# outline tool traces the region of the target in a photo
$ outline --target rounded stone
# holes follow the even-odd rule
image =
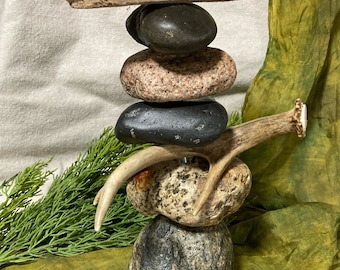
[[[122,68],[120,76],[121,82],[127,93],[133,97],[152,102],[162,102],[188,100],[222,93],[233,85],[236,78],[236,65],[232,58],[224,51],[214,48],[207,48],[182,58],[171,58],[164,56],[160,56],[148,49],[137,53],[126,60]]]
[[[222,105],[211,99],[206,98],[198,100],[183,102],[151,103],[142,102],[136,103],[128,107],[120,116],[115,127],[115,133],[117,138],[122,141],[128,143],[146,143],[151,142],[161,144],[171,144],[185,146],[195,146],[207,144],[218,138],[224,131],[227,125],[228,117],[226,110]]]
[[[158,216],[145,227],[139,235],[134,245],[132,256],[129,265],[129,270],[156,270],[154,269],[165,270],[181,269],[190,270],[233,270],[233,245],[230,233],[228,229],[223,223],[215,226],[199,228],[192,228],[179,225],[162,216]]]
[[[182,4],[155,4],[143,5],[136,9],[129,17],[126,22],[126,26],[129,33],[136,41],[148,47],[158,53],[166,54],[183,55],[189,54],[197,50],[207,47],[215,38],[217,31],[216,23],[210,14],[205,10],[197,5],[181,3]]]
[[[136,175],[127,185],[127,196],[136,209],[140,212],[145,215],[161,214],[176,222],[186,226],[195,227],[215,225],[219,223],[227,216],[235,212],[240,208],[250,191],[251,185],[251,173],[246,164],[235,157],[231,163],[225,171],[221,179],[198,214],[193,215],[193,206],[202,192],[206,181],[209,164],[202,158],[195,157],[188,163],[184,163],[179,160],[168,161],[159,163],[150,167]]]

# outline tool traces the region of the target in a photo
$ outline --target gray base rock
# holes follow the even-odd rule
[[[229,270],[233,269],[233,246],[230,234],[228,228],[223,224],[208,227],[194,228],[182,226],[162,216],[158,216],[142,230],[138,238],[135,243],[129,266],[129,270],[220,270]]]

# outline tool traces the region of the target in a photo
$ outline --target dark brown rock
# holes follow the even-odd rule
[[[128,31],[133,38],[138,42],[149,47],[149,48],[158,53],[177,55],[185,55],[204,48],[214,40],[217,32],[217,28],[214,20],[210,14],[202,8],[196,5],[188,3],[182,3],[180,4],[157,4],[143,5],[136,9],[127,20],[126,25]]]

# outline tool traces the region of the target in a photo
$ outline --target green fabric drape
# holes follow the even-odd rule
[[[251,149],[242,155],[243,160],[249,165],[254,176],[255,183],[252,190],[252,194],[258,196],[258,201],[267,209],[275,209],[300,202],[321,202],[339,205],[340,184],[338,172],[339,160],[339,142],[338,135],[340,128],[338,113],[340,97],[340,19],[339,8],[340,2],[335,0],[283,1],[272,0],[269,7],[270,39],[267,54],[264,65],[257,75],[247,93],[243,111],[244,121],[287,110],[291,108],[295,98],[300,97],[308,106],[308,124],[307,137],[301,141],[293,134],[269,141]]]
[[[340,120],[339,116],[340,86],[340,2],[336,0],[311,0],[307,1],[283,0],[271,0],[269,6],[269,43],[265,63],[257,75],[247,93],[243,109],[244,121],[288,110],[298,96],[308,105],[308,122],[307,137],[302,141],[294,134],[286,135],[263,143],[242,154],[241,158],[247,163],[253,173],[253,186],[248,199],[251,205],[261,210],[262,214],[231,226],[235,245],[236,269],[313,269],[317,270],[328,269],[340,269],[338,245],[338,232],[340,212],[340,173],[339,144]],[[246,211],[242,216],[248,216]]]
[[[340,120],[339,116],[340,86],[340,1],[336,0],[269,0],[269,32],[270,36],[266,58],[263,66],[257,75],[247,93],[242,117],[246,121],[263,116],[285,111],[291,108],[296,98],[300,97],[308,106],[308,124],[307,137],[301,141],[295,134],[286,135],[263,143],[242,154],[241,158],[249,165],[253,175],[253,186],[248,199],[250,207],[246,207],[236,214],[237,218],[230,227],[235,247],[235,269],[254,270],[286,269],[309,270],[340,269],[339,236],[340,205],[339,144]],[[110,249],[105,251],[98,251],[70,258],[46,259],[30,264],[35,269],[127,269],[128,260],[132,249]],[[29,265],[13,266],[7,269],[28,269]]]

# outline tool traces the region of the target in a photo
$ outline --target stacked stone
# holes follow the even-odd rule
[[[139,6],[126,21],[127,30],[134,39],[148,48],[128,58],[123,65],[120,78],[123,86],[128,94],[144,101],[132,105],[125,110],[118,119],[115,129],[116,135],[120,140],[129,143],[144,143],[151,142],[161,144],[169,144],[185,146],[200,146],[208,143],[219,137],[225,129],[228,118],[225,108],[209,96],[221,93],[227,89],[234,83],[236,76],[236,68],[233,59],[224,51],[207,46],[215,39],[217,31],[215,22],[211,15],[202,8],[193,4],[152,4]]]
[[[224,107],[210,96],[224,92],[233,84],[236,77],[236,69],[234,61],[226,52],[208,46],[215,38],[217,29],[214,19],[202,8],[191,3],[181,4],[152,4],[142,5],[131,14],[126,23],[127,30],[134,39],[149,48],[133,55],[126,60],[122,68],[120,78],[125,91],[133,97],[143,100],[128,107],[119,117],[115,129],[116,137],[127,143],[145,143],[168,144],[189,147],[202,146],[215,140],[224,132],[228,119],[228,114]],[[198,215],[192,215],[192,208],[202,190],[207,175],[208,167],[206,160],[196,157],[192,157],[182,161],[172,161],[160,163],[141,172],[130,181],[127,187],[128,197],[137,210],[146,215],[161,214],[142,231],[135,244],[132,258],[128,269],[202,269],[232,269],[232,243],[228,229],[221,222],[226,215],[236,211],[250,190],[250,172],[246,165],[236,159],[232,164],[205,206]],[[162,239],[163,234],[169,235]]]

